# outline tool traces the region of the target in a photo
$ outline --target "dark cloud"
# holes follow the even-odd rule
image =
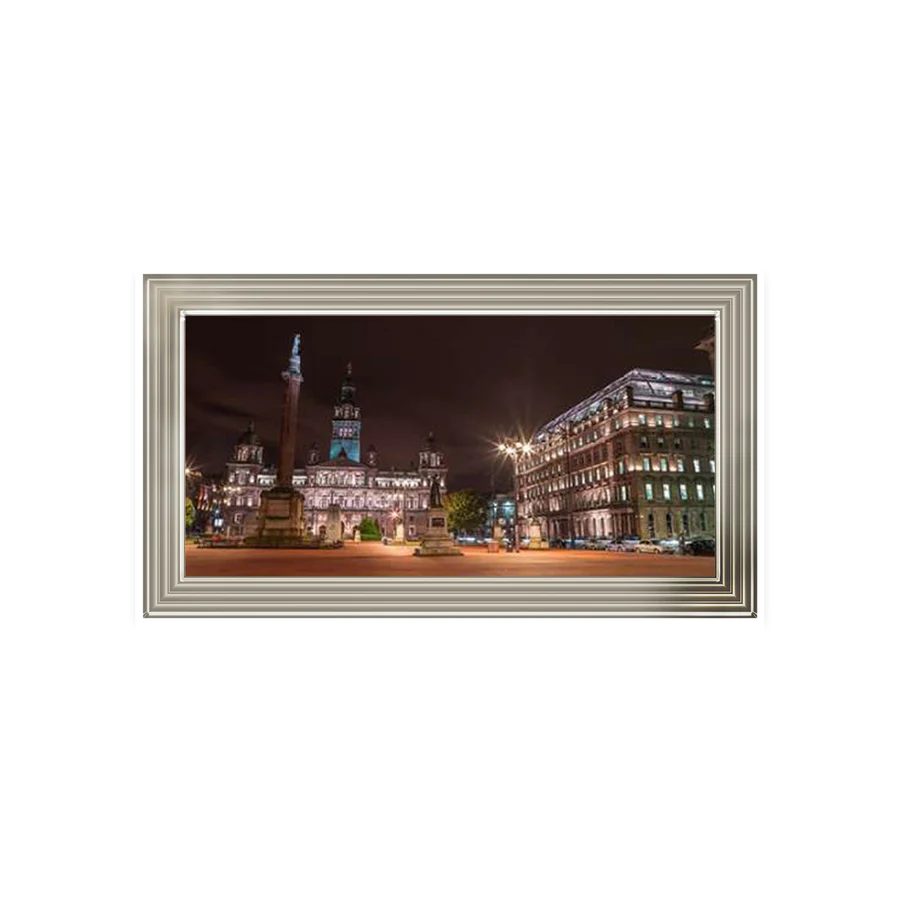
[[[252,417],[266,449],[267,462],[274,462],[279,432],[283,384],[279,375],[287,361],[294,332],[302,333],[303,372],[297,458],[300,464],[311,441],[327,452],[331,415],[347,361],[351,361],[362,415],[362,445],[376,444],[383,467],[405,467],[413,460],[429,431],[433,431],[448,455],[451,488],[505,489],[509,482],[509,470],[499,464],[492,442],[505,434],[529,434],[566,408],[636,366],[708,373],[708,357],[692,348],[711,325],[708,317],[662,316],[197,316],[187,318],[186,389],[186,443],[188,458],[208,472],[223,471],[234,441]]]

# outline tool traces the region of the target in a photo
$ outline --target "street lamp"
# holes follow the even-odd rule
[[[529,441],[515,440],[505,440],[497,445],[498,453],[507,457],[513,463],[514,487],[513,539],[515,552],[519,552],[519,502],[518,467],[519,459],[528,456],[532,453],[532,445]]]

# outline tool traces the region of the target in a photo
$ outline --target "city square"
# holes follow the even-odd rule
[[[581,550],[554,550],[489,553],[485,547],[463,547],[461,555],[450,558],[416,558],[408,546],[375,542],[348,542],[340,550],[318,549],[307,550],[242,548],[212,549],[188,545],[185,554],[185,572],[188,577],[321,577],[328,576],[351,577],[631,577],[715,577],[715,558],[669,555],[644,555],[636,553],[616,553]]]
[[[716,571],[715,335],[710,320],[702,317],[584,317],[573,332],[571,319],[544,317],[539,320],[452,317],[420,319],[381,316],[352,318],[204,318],[188,323],[188,405],[185,476],[185,573],[187,577],[449,577],[712,578]],[[533,348],[533,357],[516,355],[516,376],[509,377],[506,360],[486,358],[462,377],[445,360],[475,329],[490,344],[509,338]],[[595,345],[615,332],[622,339],[601,360],[593,359]],[[573,353],[559,356],[558,345],[564,337]],[[391,347],[387,367],[382,345]]]

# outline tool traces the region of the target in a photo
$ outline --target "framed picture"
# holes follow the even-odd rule
[[[148,276],[144,280],[144,616],[756,616],[756,276]]]

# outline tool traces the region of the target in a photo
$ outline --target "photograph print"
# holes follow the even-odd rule
[[[418,577],[423,578],[713,578],[717,569],[716,320],[713,315],[663,314],[553,315],[407,314],[194,315],[184,318],[184,578]]]

